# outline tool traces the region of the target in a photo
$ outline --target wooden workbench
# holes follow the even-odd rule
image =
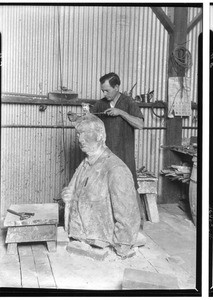
[[[19,213],[22,212],[34,213],[34,215],[29,218],[21,221],[19,216],[7,212],[6,219],[5,217],[4,225],[7,229],[6,241],[5,242],[7,245],[7,254],[15,254],[17,251],[17,243],[34,242],[39,242],[43,241],[47,243],[48,251],[55,251],[56,249],[57,234],[58,214],[58,204],[53,203],[47,204],[25,204],[11,205],[10,209]]]

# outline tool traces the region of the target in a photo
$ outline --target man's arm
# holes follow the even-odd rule
[[[132,115],[131,115],[124,111],[120,109],[116,108],[110,108],[106,110],[103,112],[110,116],[120,116],[124,119],[132,126],[137,129],[143,129],[143,118],[136,117]]]

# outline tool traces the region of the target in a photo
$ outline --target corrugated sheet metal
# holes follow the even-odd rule
[[[59,88],[61,79],[64,86],[78,93],[79,98],[98,99],[102,96],[98,80],[100,76],[110,71],[115,71],[120,75],[122,83],[121,87],[122,91],[130,90],[133,85],[138,82],[133,91],[133,97],[154,90],[154,100],[161,100],[166,101],[167,91],[168,34],[155,15],[149,7],[83,6],[0,6],[0,29],[2,33],[2,49],[3,53],[2,74],[2,92],[26,93],[42,95]],[[2,155],[1,164],[2,182],[2,212],[12,203],[33,203],[52,202],[53,198],[58,196],[63,185],[67,184],[77,166],[83,157],[78,148],[75,132],[72,128],[64,129],[66,165],[64,164],[63,133],[62,128],[2,128]],[[164,119],[157,118],[152,112],[150,108],[142,108],[145,119],[145,129],[141,131],[136,130],[135,135],[136,148],[135,153],[137,169],[144,166],[157,176],[162,168],[163,151],[160,146],[164,144],[165,126]],[[50,106],[43,112],[39,112],[38,105],[27,105],[3,104],[2,109],[2,125],[49,126],[62,126],[61,106]],[[193,66],[188,74],[192,79],[191,93],[194,103],[197,95],[197,37],[202,28],[200,22],[189,34],[189,41],[187,45],[192,54]],[[67,111],[80,112],[82,107],[64,106],[63,111],[65,127],[71,125],[66,117]],[[188,127],[197,126],[196,111],[191,116],[183,119],[183,126]],[[189,137],[196,134],[196,130],[188,129],[183,129],[183,137]],[[192,7],[189,12],[189,21],[200,11]],[[158,195],[161,195],[161,177],[159,177]],[[154,109],[159,116],[164,113],[162,109]],[[59,53],[61,53],[61,69],[60,64]]]
[[[190,138],[192,136],[197,136],[198,120],[198,111],[196,110],[192,110],[192,115],[188,118],[183,118],[182,126],[184,127],[182,131],[182,137],[185,138]]]
[[[81,106],[55,106],[51,105],[43,112],[39,112],[39,105],[2,104],[2,126],[1,143],[2,147],[1,152],[1,194],[2,198],[1,205],[2,212],[5,212],[11,203],[47,203],[58,197],[63,185],[67,185],[75,170],[83,158],[83,154],[79,149],[74,128],[64,128],[64,139],[65,143],[63,146],[62,112],[63,116],[64,126],[72,126],[67,117],[67,112],[70,111],[81,114]],[[144,166],[158,177],[159,170],[162,168],[162,151],[160,146],[164,144],[164,123],[163,119],[158,118],[152,114],[151,109],[142,109],[145,119],[144,130],[135,132],[135,151],[136,165],[137,169]],[[162,109],[154,109],[157,115],[163,114]],[[20,127],[8,128],[4,127],[12,125]],[[161,188],[159,180],[159,194]],[[44,128],[46,126],[52,127],[54,128]]]
[[[60,87],[60,72],[63,85],[73,90],[79,94],[79,98],[99,99],[101,95],[99,80],[100,76],[113,70],[121,75],[121,90],[125,91],[130,89],[137,82],[133,95],[145,93],[150,90],[155,90],[155,98],[165,100],[166,94],[166,87],[165,82],[166,78],[168,35],[166,31],[149,7],[83,6],[15,6],[1,6],[0,11],[2,18],[0,23],[2,34],[3,70],[3,78],[2,92],[8,92],[25,93],[43,95]]]
[[[50,106],[43,112],[39,112],[39,105],[12,105],[6,104],[2,106],[2,126],[13,125],[27,127],[6,128],[2,128],[1,137],[1,204],[1,211],[4,213],[11,203],[44,203],[53,202],[53,198],[58,198],[63,185],[67,185],[75,170],[79,164],[83,157],[83,153],[78,148],[75,130],[71,128],[64,128],[64,138],[65,144],[63,148],[63,129],[59,128],[44,128],[44,126],[62,126],[62,121],[61,114],[63,110],[64,118],[64,126],[71,126],[71,124],[66,116],[69,110],[79,113],[81,112],[81,107],[76,107],[62,106]],[[28,126],[42,126],[39,128],[31,128]],[[66,164],[64,157],[64,150],[65,148]]]
[[[161,175],[160,177],[159,172],[163,167],[163,150],[160,146],[164,145],[165,131],[165,123],[164,118],[159,118],[154,115],[151,111],[151,109],[147,109],[143,108],[142,112],[144,116],[144,129],[139,131],[140,130],[135,130],[135,151],[136,169],[140,169],[143,166],[157,177],[158,177],[159,176],[158,180],[158,196],[162,195]],[[159,109],[154,109],[156,114],[159,116],[163,116],[165,110]]]

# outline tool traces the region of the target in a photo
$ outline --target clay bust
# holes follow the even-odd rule
[[[103,248],[110,246],[114,248],[117,254],[124,257],[127,256],[136,241],[140,225],[140,215],[134,183],[132,175],[129,169],[122,160],[112,153],[105,144],[106,136],[104,123],[97,117],[89,113],[78,120],[75,127],[76,129],[80,148],[87,155],[76,170],[68,186],[62,192],[62,198],[65,203],[65,229],[68,233],[69,237],[76,240],[85,242],[91,245],[101,246]]]

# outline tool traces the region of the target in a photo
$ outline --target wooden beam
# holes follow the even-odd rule
[[[170,34],[172,34],[174,31],[174,25],[171,21],[170,19],[165,13],[162,8],[158,7],[151,7],[152,10],[160,21],[165,28],[168,32]]]
[[[79,98],[69,100],[65,99],[55,99],[57,100],[50,99],[46,96],[41,97],[37,95],[28,95],[10,94],[3,94],[1,99],[1,103],[4,104],[17,104],[36,105],[58,105],[71,106],[81,106],[82,103],[88,103],[92,105],[96,102],[96,100],[82,99],[77,99]]]
[[[197,23],[202,20],[203,15],[202,11],[188,24],[187,29],[187,33],[188,33],[192,30],[194,26],[196,26]]]
[[[169,56],[176,46],[186,43],[187,27],[187,16],[188,12],[187,7],[175,7],[174,12],[174,29],[175,27],[174,34],[170,35],[169,48]],[[166,138],[165,142],[166,146],[177,145],[181,145],[182,139],[182,117],[176,117],[166,120]],[[163,190],[162,198],[161,202],[165,203],[178,202],[181,197],[181,191],[180,184],[171,181],[163,176],[162,184],[163,184],[162,192]],[[176,164],[180,164],[181,162],[180,157],[168,149],[164,149],[164,167],[166,168],[171,165]],[[174,69],[171,60],[169,60],[168,77],[174,77],[179,76],[181,77],[185,75],[185,69],[179,69],[177,74]]]

